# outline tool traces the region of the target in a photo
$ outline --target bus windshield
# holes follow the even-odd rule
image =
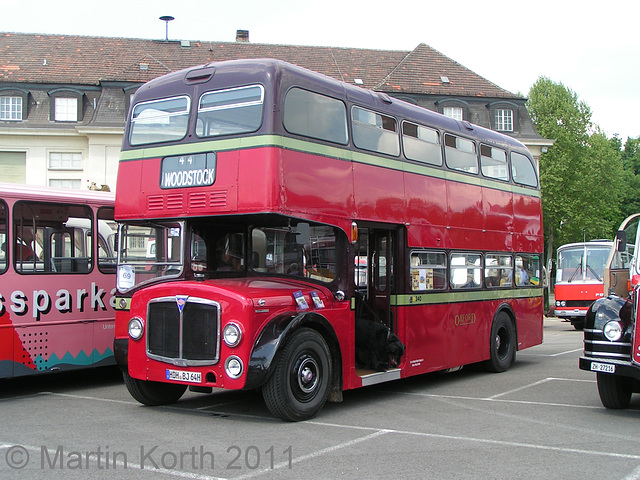
[[[136,286],[156,280],[180,276],[184,270],[185,258],[189,261],[191,275],[197,278],[239,277],[251,274],[268,274],[301,277],[325,283],[333,282],[337,275],[336,246],[337,230],[331,226],[292,221],[284,225],[280,222],[268,222],[248,228],[243,224],[222,224],[195,218],[186,228],[181,222],[166,222],[130,223],[122,224],[119,231],[118,288],[123,293]],[[188,240],[187,255],[181,255],[183,240],[182,232],[186,232]]]
[[[161,277],[177,277],[182,273],[183,267],[181,242],[183,227],[182,222],[150,223],[143,223],[123,224],[119,225],[118,266],[117,286],[119,291],[124,292],[136,286]]]
[[[586,281],[593,280],[601,282],[603,277],[604,269],[611,247],[609,246],[601,246],[579,245],[581,246],[571,247],[558,252],[558,268],[557,281],[561,282]]]

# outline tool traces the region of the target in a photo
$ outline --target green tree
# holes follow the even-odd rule
[[[591,121],[591,110],[585,102],[579,100],[577,94],[560,83],[556,83],[545,77],[540,77],[530,90],[527,107],[539,134],[554,141],[553,146],[540,159],[540,171],[546,252],[548,258],[553,258],[556,248],[565,243],[600,238],[611,238],[622,216],[620,206],[627,187],[619,150]]]
[[[621,156],[625,171],[627,186],[623,200],[621,209],[623,218],[634,213],[640,212],[640,138],[633,139],[628,138],[624,146],[624,150],[621,151]],[[621,141],[615,137],[619,145],[621,145]],[[619,146],[618,150],[622,150]]]

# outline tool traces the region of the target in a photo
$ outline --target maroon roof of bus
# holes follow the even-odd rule
[[[144,82],[173,71],[214,61],[248,58],[274,58],[298,65],[352,84],[359,78],[365,88],[392,93],[401,93],[518,99],[523,98],[501,88],[425,44],[421,44],[411,51],[261,44],[245,42],[177,41],[163,41],[143,39],[13,33],[1,33],[0,38],[0,82],[43,84],[98,85],[103,82]],[[442,82],[442,76],[448,77],[449,83]]]

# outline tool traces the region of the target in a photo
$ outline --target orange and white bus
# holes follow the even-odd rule
[[[176,402],[186,389],[210,393],[213,388],[260,389],[271,413],[285,420],[302,420],[316,415],[326,401],[339,401],[346,390],[482,361],[491,372],[509,369],[518,351],[542,342],[543,292],[541,282],[542,230],[540,191],[536,166],[528,150],[516,139],[279,61],[264,59],[220,62],[172,73],[142,86],[134,96],[124,138],[118,174],[115,215],[119,223],[118,286],[114,352],[132,396],[148,406]],[[154,242],[154,257],[147,256],[149,242]]]
[[[6,378],[114,364],[113,352],[115,275],[116,265],[114,243],[116,230],[114,219],[114,195],[106,192],[78,191],[0,183],[0,378]]]

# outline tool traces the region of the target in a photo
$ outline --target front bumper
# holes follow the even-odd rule
[[[579,360],[579,369],[590,371],[597,373],[601,373],[629,377],[640,380],[640,366],[637,365],[627,360],[617,360],[608,358],[588,357],[582,356]],[[607,365],[613,367],[614,371],[612,372],[605,372],[600,369],[602,365]],[[597,367],[592,366],[596,363]]]

